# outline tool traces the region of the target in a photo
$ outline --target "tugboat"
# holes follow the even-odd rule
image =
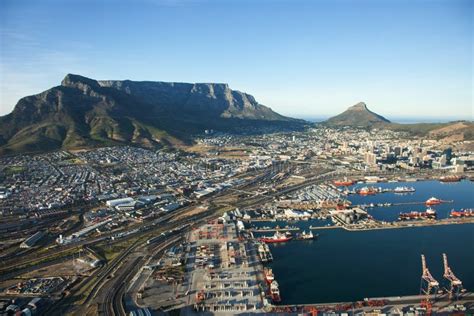
[[[297,236],[297,240],[312,240],[316,238],[317,236],[318,235],[313,235],[313,234],[310,229],[309,233],[307,233],[304,231],[299,235]]]
[[[268,268],[264,268],[265,281],[269,284],[271,284],[274,280],[274,275],[272,271],[272,269]]]
[[[269,237],[265,236],[261,238],[260,237],[260,241],[267,243],[278,243],[290,241],[292,238],[291,236],[287,236],[277,231],[274,235]]]
[[[441,200],[434,197],[432,197],[428,199],[425,203],[425,204],[429,206],[434,205],[438,205],[442,203],[442,201]]]
[[[371,187],[364,187],[356,191],[359,195],[365,196],[369,195],[373,195],[377,193],[377,190],[375,188]]]
[[[354,184],[354,181],[345,179],[343,180],[336,180],[333,182],[335,186],[350,186],[350,185]]]
[[[277,303],[280,302],[281,302],[281,298],[279,289],[279,285],[277,281],[275,279],[270,285],[270,293],[272,301]]]

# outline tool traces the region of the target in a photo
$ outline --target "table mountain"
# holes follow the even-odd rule
[[[100,81],[68,73],[60,85],[35,95],[22,98],[11,113],[0,118],[0,153],[8,153],[53,150],[61,148],[79,148],[117,144],[134,144],[142,146],[153,146],[189,142],[191,134],[202,133],[205,129],[230,132],[250,132],[264,129],[299,128],[304,125],[304,121],[285,117],[258,103],[252,95],[230,89],[227,84],[205,83],[187,83],[120,81]]]

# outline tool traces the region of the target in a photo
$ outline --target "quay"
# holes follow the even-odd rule
[[[359,207],[385,207],[398,206],[417,205],[426,205],[426,202],[400,202],[396,203],[378,203],[368,204],[356,205]],[[441,203],[443,204],[454,203],[454,200],[442,200]]]
[[[274,232],[281,231],[279,232],[292,231],[298,231],[301,229],[298,227],[280,228],[276,228],[276,227],[274,228],[254,229],[249,230],[253,233],[268,232]]]
[[[309,228],[312,230],[341,229],[344,229],[348,231],[367,231],[371,230],[394,229],[420,227],[443,225],[468,224],[474,224],[474,218],[464,218],[460,219],[446,218],[447,219],[433,220],[418,220],[408,221],[386,222],[372,221],[366,224],[349,224],[341,225],[319,226],[310,226]]]
[[[474,218],[465,218],[461,219],[445,218],[447,219],[433,220],[419,220],[407,221],[387,222],[371,221],[367,226],[363,224],[354,224],[339,226],[327,226],[329,227],[338,228],[342,228],[348,231],[366,231],[370,230],[393,229],[408,228],[433,226],[442,225],[465,224],[474,224]]]
[[[340,226],[331,225],[329,226],[310,226],[309,229],[312,230],[317,230],[334,229],[341,229],[344,227]]]
[[[321,303],[311,304],[305,304],[283,305],[273,306],[270,311],[276,313],[317,313],[321,312],[325,313],[334,312],[346,313],[354,315],[356,314],[374,312],[376,309],[378,313],[391,314],[395,314],[399,315],[408,307],[414,311],[426,313],[426,308],[421,306],[421,302],[428,297],[431,303],[431,311],[435,313],[451,313],[457,311],[471,313],[474,311],[474,292],[461,293],[457,301],[450,300],[447,294],[435,295],[414,295],[387,297],[367,298],[362,301],[350,302]],[[467,303],[468,309],[456,310],[456,305],[461,305]]]

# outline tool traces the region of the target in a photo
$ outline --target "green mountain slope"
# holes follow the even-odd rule
[[[383,117],[373,112],[368,109],[365,103],[360,102],[350,107],[344,112],[325,121],[323,124],[334,127],[341,127],[345,126],[356,127],[369,127],[380,124],[390,123],[390,121]]]
[[[229,132],[250,131],[268,128],[299,128],[304,125],[303,121],[287,118],[258,103],[251,95],[232,90],[225,84],[203,84],[121,81],[98,81],[77,75],[70,74],[65,77],[60,86],[54,87],[39,94],[22,98],[11,113],[0,118],[0,154],[50,150],[61,148],[79,148],[117,144],[132,144],[149,147],[178,144],[190,142],[191,135],[203,132],[206,128]]]

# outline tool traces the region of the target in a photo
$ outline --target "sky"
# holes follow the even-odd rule
[[[390,118],[471,119],[474,115],[473,90],[473,1],[467,0],[317,0],[309,1],[219,0],[143,0],[131,1],[97,0],[1,0],[0,5],[0,116],[9,113],[21,97],[38,93],[59,84],[67,72],[97,79],[119,79],[188,82],[226,82],[233,89],[250,93],[261,103],[284,115],[307,118],[326,117],[340,113],[349,106],[362,101],[373,111]]]

